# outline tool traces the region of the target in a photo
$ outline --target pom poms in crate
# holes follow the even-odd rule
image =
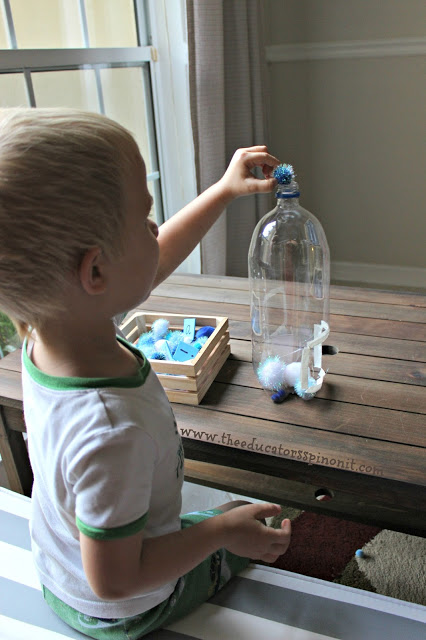
[[[135,346],[143,352],[147,358],[157,360],[177,361],[182,362],[196,357],[215,329],[211,326],[203,326],[195,332],[196,324],[196,318],[186,318],[184,321],[183,330],[169,330],[169,321],[163,318],[159,318],[153,322],[150,331],[141,334]]]

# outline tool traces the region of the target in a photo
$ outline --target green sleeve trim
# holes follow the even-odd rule
[[[91,538],[99,540],[112,540],[130,536],[136,534],[144,528],[148,519],[148,512],[134,522],[121,526],[108,529],[98,528],[87,525],[84,523],[76,516],[76,524],[80,532]]]

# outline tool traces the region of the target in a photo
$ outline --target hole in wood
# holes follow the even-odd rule
[[[322,488],[315,491],[315,496],[316,500],[321,501],[329,501],[333,499],[334,495],[331,491],[325,488]]]
[[[325,355],[336,355],[339,351],[338,347],[330,345],[323,345],[322,348],[322,354]]]

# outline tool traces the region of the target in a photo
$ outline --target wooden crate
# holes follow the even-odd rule
[[[196,331],[203,326],[213,326],[215,329],[195,358],[184,362],[149,359],[150,364],[157,375],[170,401],[179,403],[195,405],[199,404],[216,376],[230,354],[228,323],[228,318],[224,317],[204,316],[196,316]],[[173,314],[134,312],[120,327],[129,342],[136,343],[140,335],[144,332],[149,331],[154,321],[160,318],[168,320],[170,330],[183,330],[184,319],[193,316],[180,314]]]

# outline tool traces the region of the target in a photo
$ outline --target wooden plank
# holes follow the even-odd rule
[[[371,302],[412,306],[426,308],[426,295],[422,292],[410,292],[398,290],[380,290],[368,288],[363,288],[335,285],[331,285],[330,290],[330,297],[342,300],[352,300],[362,302]]]
[[[372,380],[381,380],[426,387],[426,364],[419,362],[410,362],[388,358],[379,358],[354,354],[339,353],[336,355],[323,357],[323,368],[333,374],[344,375]],[[251,363],[252,357],[251,342],[231,339],[231,358]]]
[[[336,355],[325,359],[336,364],[327,375],[324,384],[317,397],[342,402],[347,402],[400,410],[424,413],[426,401],[423,388],[410,384],[402,384],[396,380],[393,383],[380,380],[367,380],[363,378],[349,375],[342,376],[334,373],[342,354]],[[251,366],[251,347],[243,342],[231,340],[232,353],[219,374],[217,381],[260,388],[259,384]],[[4,371],[0,369],[0,403],[11,406],[20,407],[22,402],[22,390],[20,372],[20,359],[16,358],[15,365],[19,371],[8,370]],[[392,368],[395,380],[398,376],[398,363]],[[343,365],[351,372],[352,364]]]
[[[278,475],[284,476],[283,468],[287,468],[288,473],[287,477],[305,481],[314,476],[318,468],[325,467],[338,475],[339,471],[349,472],[363,478],[386,478],[426,486],[426,472],[424,462],[425,448],[381,441],[375,438],[374,434],[369,438],[330,432],[299,426],[293,423],[262,418],[247,417],[237,414],[223,416],[206,408],[202,404],[195,408],[184,405],[174,405],[174,411],[181,436],[205,452],[207,462],[210,450],[214,456],[215,447],[220,447],[231,467],[239,466],[246,453],[256,453],[265,467],[277,470]],[[285,467],[286,463],[297,463],[291,473],[292,465]],[[354,478],[348,476],[348,481]],[[354,491],[358,490],[354,484]]]
[[[394,505],[384,506],[382,502],[369,497],[360,485],[358,489],[358,495],[349,495],[340,488],[333,491],[333,498],[329,501],[317,501],[314,492],[325,487],[320,485],[313,486],[304,482],[299,482],[278,477],[274,477],[248,470],[234,468],[185,458],[185,480],[250,497],[299,508],[325,515],[334,516],[395,530],[419,536],[425,535],[425,521],[422,511],[406,502],[417,502],[418,492],[409,486],[414,499],[408,501],[404,500],[407,490],[404,485],[405,495],[400,495],[398,490],[403,486],[393,485]]]
[[[22,385],[20,372],[8,370],[0,370],[0,405],[10,406],[19,408],[22,407]]]
[[[424,388],[410,385],[363,379],[347,376],[341,376],[328,373],[325,378],[323,385],[316,397],[330,400],[391,409],[402,411],[426,414],[426,396]],[[255,375],[251,363],[232,359],[228,359],[215,380],[219,382],[249,387],[262,388]]]
[[[26,427],[24,419],[23,407],[21,406],[17,408],[8,406],[2,406],[2,412],[3,418],[7,426],[10,431],[14,431],[22,433],[26,432]]]
[[[0,369],[10,370],[17,371],[21,371],[21,349],[17,349],[0,360]]]
[[[426,362],[426,345],[424,342],[416,341],[357,335],[356,334],[340,333],[332,329],[329,337],[324,344],[337,346],[340,352],[351,353],[374,356],[385,358],[392,358],[422,362]],[[230,320],[230,332],[231,338],[251,341],[251,323],[247,322]]]
[[[426,295],[421,292],[409,292],[397,290],[374,289],[367,286],[363,287],[353,286],[330,285],[330,298],[338,300],[348,300],[359,301],[426,307]],[[206,287],[232,290],[249,291],[249,282],[247,278],[239,277],[209,275],[185,274],[174,274],[165,281],[165,284],[189,285],[191,286]]]
[[[363,302],[331,299],[330,304],[330,313],[334,315],[347,315],[357,317],[410,322],[426,322],[426,310],[418,307],[378,303],[371,301],[367,304]],[[155,295],[166,297],[170,299],[198,300],[209,301],[213,303],[223,303],[229,301],[229,291],[207,286],[200,288],[187,285],[170,284],[166,282],[158,286],[155,290]],[[235,304],[250,305],[250,298],[247,291],[232,290],[232,302]]]
[[[354,334],[393,338],[426,341],[426,326],[421,323],[407,322],[366,318],[361,318],[348,316],[330,315],[330,326],[332,331]],[[250,322],[250,310],[248,306],[229,303],[214,303],[201,300],[185,300],[177,298],[172,301],[171,298],[152,296],[141,306],[140,310],[164,311],[169,312],[172,306],[174,311],[189,314],[215,313],[226,316],[230,319]]]
[[[263,390],[214,382],[203,399],[202,406],[215,412],[217,421],[226,421],[230,419],[228,415],[219,414],[231,414],[248,417],[259,416],[266,420],[308,427],[314,430],[320,430],[326,439],[326,432],[351,435],[391,442],[414,445],[426,448],[426,433],[424,416],[416,413],[409,413],[387,409],[332,401],[327,399],[315,398],[315,401],[306,402],[295,396],[289,396],[283,404],[274,404]]]
[[[0,452],[8,480],[11,490],[27,495],[31,494],[33,476],[30,464],[27,449],[22,434],[10,428],[4,407],[0,407]]]

